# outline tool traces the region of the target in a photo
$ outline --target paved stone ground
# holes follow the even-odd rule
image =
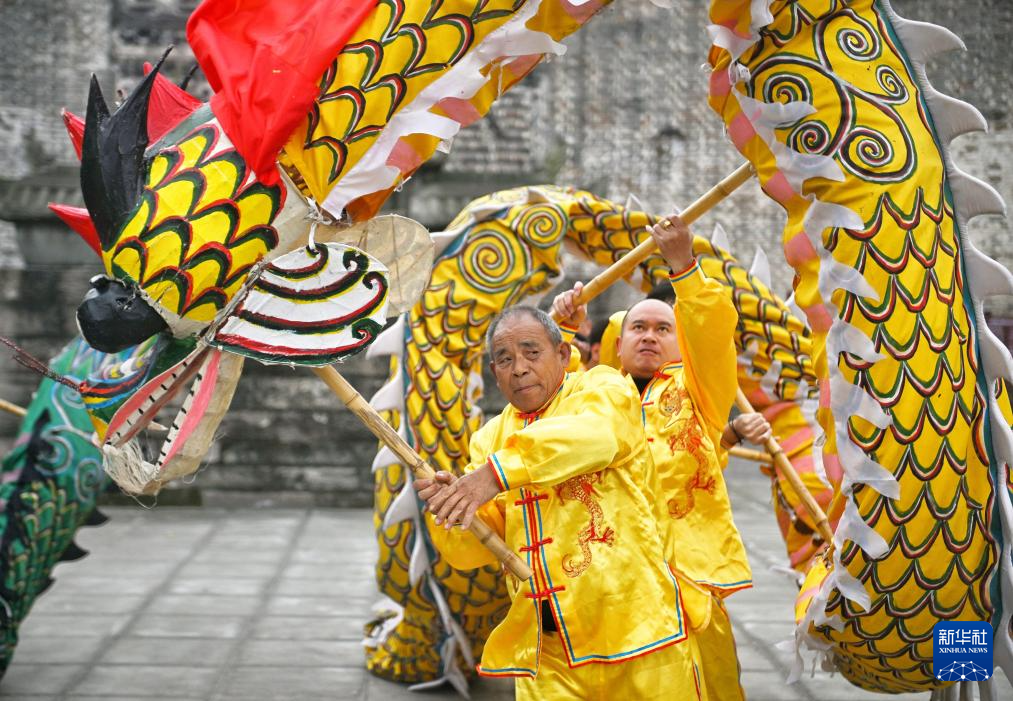
[[[374,559],[370,512],[361,510],[134,508],[109,508],[110,523],[83,531],[78,542],[92,553],[81,562],[59,565],[54,587],[40,599],[24,626],[16,658],[0,686],[0,697],[24,699],[190,699],[213,700],[337,699],[430,701],[457,698],[448,689],[418,694],[366,674],[359,639],[375,593],[371,570]],[[769,567],[784,564],[781,542],[767,501],[768,489],[755,467],[739,463],[729,467],[736,517],[754,565],[755,588],[733,596],[730,603],[743,669],[742,682],[752,701],[854,701],[889,698],[856,690],[840,678],[822,674],[790,687],[783,685],[790,660],[773,646],[790,635],[794,586]],[[503,700],[513,698],[510,681],[479,681],[472,690],[475,700]],[[1013,692],[1004,678],[997,698],[1013,699]],[[924,694],[891,698],[928,700]]]

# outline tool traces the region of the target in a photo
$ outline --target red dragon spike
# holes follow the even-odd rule
[[[149,143],[154,143],[196,110],[203,104],[201,100],[195,97],[173,83],[159,73],[154,80],[149,99],[147,118],[147,128]],[[151,62],[145,62],[143,66],[144,75],[148,75],[153,69]]]
[[[85,122],[82,118],[67,110],[63,109],[61,113],[63,120],[78,159],[81,160],[82,146],[84,135]]]
[[[80,235],[84,240],[101,258],[102,254],[98,233],[87,209],[61,204],[51,203],[47,206],[52,211],[72,229]]]

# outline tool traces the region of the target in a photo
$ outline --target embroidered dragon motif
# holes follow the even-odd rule
[[[681,491],[674,497],[667,501],[668,512],[672,518],[679,519],[684,518],[695,506],[694,492],[698,490],[713,494],[716,484],[713,474],[709,474],[709,463],[703,449],[703,435],[702,430],[694,415],[690,412],[687,416],[676,418],[670,426],[671,434],[668,439],[668,446],[672,455],[679,451],[687,453],[693,457],[697,464],[697,469]],[[664,414],[678,416],[689,399],[688,391],[683,387],[674,386],[668,388],[661,396],[660,407]]]
[[[707,474],[707,464],[700,464],[686,485],[681,493],[667,501],[669,515],[675,519],[682,519],[691,512],[695,506],[695,497],[694,492],[698,490],[713,494],[716,484],[716,480],[712,474]]]
[[[587,509],[590,517],[589,523],[578,534],[578,545],[581,550],[581,560],[574,562],[575,556],[571,554],[564,555],[562,563],[563,570],[570,578],[579,576],[590,566],[592,559],[591,543],[602,543],[610,547],[614,545],[615,533],[612,528],[604,524],[604,514],[601,507],[595,499],[598,495],[594,487],[594,483],[602,481],[601,472],[590,475],[578,475],[555,487],[556,494],[564,504],[568,500],[580,501]]]

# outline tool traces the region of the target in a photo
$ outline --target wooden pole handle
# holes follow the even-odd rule
[[[780,474],[785,477],[815,523],[818,531],[825,542],[833,549],[833,534],[826,515],[804,484],[782,449],[775,439],[771,437],[765,442],[764,446],[773,459],[773,463]],[[740,387],[737,391],[736,404],[743,413],[755,413],[754,409]]]
[[[773,465],[773,458],[767,452],[759,451],[733,446],[726,451],[732,456],[744,459],[769,465]]]
[[[628,275],[641,263],[653,254],[657,247],[653,239],[649,237],[585,285],[578,299],[577,304],[587,304],[620,279]],[[679,216],[687,225],[691,224],[746,182],[756,173],[753,167],[749,162],[743,164],[687,207]],[[559,320],[553,312],[553,319]]]
[[[362,396],[346,379],[331,366],[326,366],[312,369],[341,400],[366,426],[381,441],[411,470],[416,477],[430,479],[434,477],[435,472]],[[484,521],[477,517],[473,519],[469,530],[482,544],[494,554],[513,575],[522,580],[529,579],[532,575],[531,570]]]
[[[27,409],[2,399],[0,399],[0,410],[2,410],[18,416],[23,417],[27,415]]]

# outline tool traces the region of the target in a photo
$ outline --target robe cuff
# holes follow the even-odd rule
[[[506,448],[494,453],[488,458],[501,491],[507,491],[527,485],[532,481],[529,473],[520,456],[516,451]]]
[[[706,283],[707,279],[702,272],[698,261],[694,260],[693,264],[685,270],[676,274],[670,275],[670,281],[677,298],[692,296],[702,290]]]
[[[560,323],[559,327],[561,331],[563,341],[568,344],[572,344],[573,341],[578,331],[577,328]]]

